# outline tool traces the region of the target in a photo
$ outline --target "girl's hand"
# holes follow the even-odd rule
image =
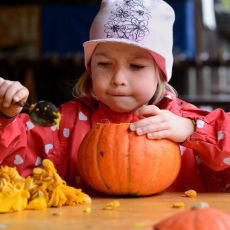
[[[131,124],[130,125],[130,130],[135,132],[139,135],[146,135],[150,139],[157,139],[166,138],[174,141],[179,143],[185,141],[194,131],[194,126],[192,120],[178,116],[167,110],[160,110],[157,106],[153,105],[145,105],[135,111],[138,116],[142,116],[146,117]]]
[[[0,77],[0,113],[8,117],[13,117],[20,113],[22,109],[23,108],[15,104],[17,102],[22,101],[26,101],[28,97],[29,93],[28,89],[21,84],[20,82],[16,81],[14,81],[6,80]]]

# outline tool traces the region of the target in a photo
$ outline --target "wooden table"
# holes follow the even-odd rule
[[[41,211],[32,211],[26,210],[14,213],[0,214],[0,229],[35,230],[43,230],[76,229],[80,230],[85,229],[96,229],[100,230],[117,229],[121,230],[138,229],[151,229],[151,226],[163,218],[172,214],[183,210],[192,206],[195,202],[202,201],[208,202],[211,207],[214,207],[224,211],[230,214],[230,193],[214,193],[198,194],[198,198],[192,198],[184,197],[183,193],[164,193],[154,196],[142,198],[92,198],[92,205],[80,205],[72,207],[51,208]],[[113,210],[103,210],[103,208],[109,201],[118,200],[121,206]],[[185,208],[180,208],[178,209],[172,208],[172,204],[176,202],[185,202]],[[88,213],[83,210],[90,206],[92,211]]]

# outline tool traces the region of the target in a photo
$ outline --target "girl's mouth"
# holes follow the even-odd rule
[[[124,93],[118,92],[110,92],[107,94],[111,96],[115,96],[120,97],[118,96],[122,97],[125,97],[130,96]]]

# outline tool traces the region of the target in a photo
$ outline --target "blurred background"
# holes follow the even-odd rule
[[[82,43],[87,40],[90,25],[100,5],[101,0],[68,0],[58,1],[50,0],[42,1],[30,0],[18,1],[8,0],[4,1],[0,0],[0,77],[22,82],[30,91],[30,101],[49,100],[58,105],[72,97],[72,87],[84,70]],[[212,110],[217,107],[221,107],[230,112],[230,0],[166,0],[175,10],[176,18],[174,29],[174,58],[173,76],[170,82],[177,90],[180,97],[208,110]]]

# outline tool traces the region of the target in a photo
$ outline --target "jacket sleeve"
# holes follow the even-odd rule
[[[43,158],[52,158],[57,155],[58,143],[58,137],[57,130],[53,127],[40,127],[33,124],[30,120],[27,114],[20,114],[12,119],[6,119],[0,116],[0,165],[6,165],[17,168],[19,172],[22,176],[27,176],[31,174],[33,168],[39,165]]]
[[[169,102],[163,107],[178,115],[184,117],[194,120],[194,127],[195,129],[192,135],[188,137],[186,141],[180,144],[195,151],[199,155],[195,157],[199,160],[202,161],[207,167],[215,171],[221,171],[226,170],[230,172],[230,114],[221,109],[217,109],[212,111],[203,110],[199,108],[194,105],[184,101],[178,98],[174,98]]]
[[[226,169],[230,171],[230,114],[221,109],[217,109],[210,112],[205,116],[201,116],[200,118],[195,117],[195,130],[193,134],[183,143],[184,146],[191,148],[197,151],[201,160],[205,165],[213,170],[218,171],[224,170]]]

